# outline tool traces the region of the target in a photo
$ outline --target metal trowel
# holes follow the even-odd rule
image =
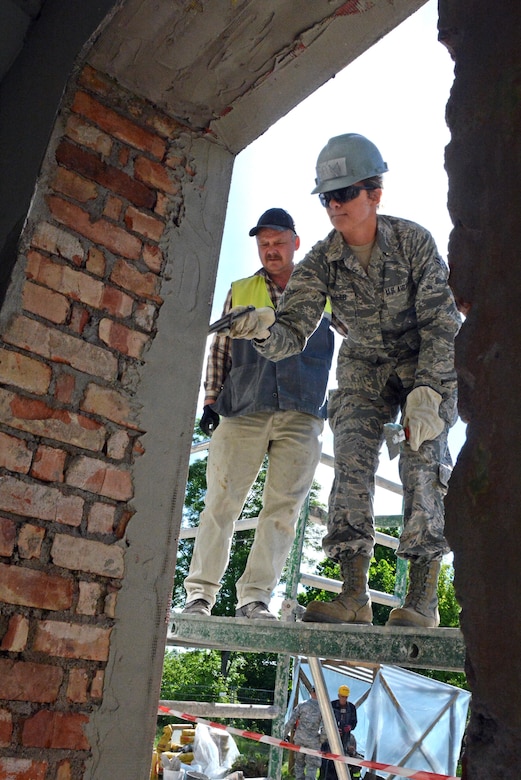
[[[389,457],[392,461],[400,452],[402,443],[409,439],[409,429],[398,423],[388,423],[383,426],[384,437],[389,453]]]

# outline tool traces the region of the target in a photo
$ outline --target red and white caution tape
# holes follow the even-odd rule
[[[290,750],[341,762],[361,767],[365,767],[416,780],[459,780],[455,776],[451,776],[419,770],[415,770],[383,763],[364,760],[342,755],[319,751],[310,748],[299,746],[289,742],[258,733],[239,729],[219,723],[208,721],[198,717],[176,711],[160,705],[158,709],[158,715],[169,715],[241,736],[259,742],[265,743]]]

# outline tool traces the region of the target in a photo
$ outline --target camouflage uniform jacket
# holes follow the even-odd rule
[[[392,373],[396,372],[405,388],[427,384],[441,394],[450,407],[444,416],[452,423],[456,381],[454,362],[454,338],[460,326],[460,319],[448,281],[448,270],[438,253],[434,240],[428,231],[413,222],[390,216],[378,215],[377,235],[367,272],[360,265],[340,232],[334,230],[322,241],[318,242],[295,268],[277,309],[277,319],[267,340],[253,342],[256,348],[265,358],[279,360],[302,350],[320,319],[327,295],[331,301],[334,327],[345,337],[340,350],[337,367],[338,389],[372,398],[378,397]]]
[[[294,744],[307,747],[318,748],[322,740],[322,732],[323,726],[319,703],[316,699],[309,699],[298,705],[293,711],[284,728],[284,733],[288,734],[296,723],[297,725],[293,740]]]

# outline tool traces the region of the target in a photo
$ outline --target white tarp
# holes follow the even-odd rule
[[[349,698],[357,707],[358,723],[354,733],[357,743],[357,750],[368,760],[448,775],[455,775],[470,699],[469,692],[398,667],[382,665],[375,670],[374,680],[369,680],[365,674],[360,678],[355,670],[344,667],[341,671],[323,666],[323,672],[330,699],[336,699],[339,686],[346,683],[351,690]],[[311,681],[311,676],[308,665],[302,660],[301,669]],[[300,685],[299,701],[308,697],[305,687]],[[293,709],[295,698],[292,694],[289,704],[288,713]],[[392,777],[379,771],[381,777]],[[297,686],[293,685],[293,694]]]

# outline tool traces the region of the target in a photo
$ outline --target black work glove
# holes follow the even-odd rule
[[[203,408],[203,414],[200,420],[199,426],[202,431],[206,436],[211,437],[214,430],[218,427],[220,420],[219,415],[212,409],[210,405],[205,405]]]

